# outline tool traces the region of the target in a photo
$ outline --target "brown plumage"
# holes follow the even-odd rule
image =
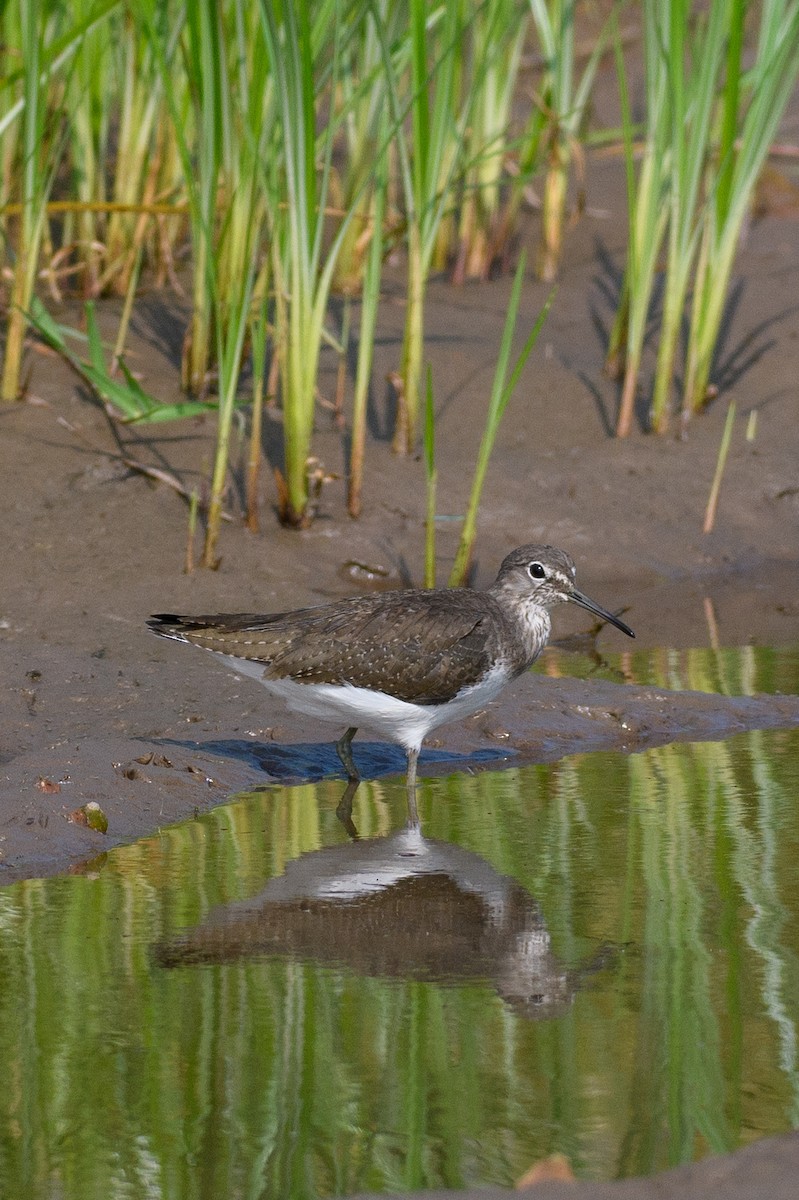
[[[399,591],[348,599],[318,607],[269,615],[243,614],[187,617],[160,615],[147,622],[158,634],[264,666],[264,679],[290,679],[305,683],[348,684],[382,692],[413,704],[442,704],[454,698],[462,688],[476,684],[498,660],[508,661],[511,678],[528,665],[528,649],[512,625],[506,629],[503,610],[494,596],[465,589],[442,589],[426,591]]]

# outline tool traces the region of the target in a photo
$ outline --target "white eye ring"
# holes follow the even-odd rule
[[[542,564],[536,561],[537,562],[530,563],[528,567],[528,572],[533,579],[541,580],[546,578],[546,571]]]

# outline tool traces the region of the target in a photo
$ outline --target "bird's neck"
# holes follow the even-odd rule
[[[520,594],[512,589],[495,585],[491,590],[514,624],[517,643],[524,660],[517,669],[524,670],[537,658],[546,643],[551,631],[551,621],[549,611],[529,596]]]
[[[517,609],[519,632],[525,648],[528,666],[536,659],[546,644],[551,631],[551,621],[549,611],[531,600],[521,604]]]

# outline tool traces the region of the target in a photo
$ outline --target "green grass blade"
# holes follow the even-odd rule
[[[123,359],[118,360],[124,376],[124,382],[110,376],[105,364],[102,343],[97,324],[94,304],[86,303],[87,331],[86,335],[56,322],[38,298],[34,297],[27,315],[29,322],[43,340],[64,357],[102,401],[113,406],[124,423],[144,423],[165,422],[198,415],[215,410],[215,405],[193,401],[165,404],[146,392],[132,374]],[[83,340],[88,344],[90,361],[84,361],[68,346],[67,337]]]
[[[75,332],[56,322],[39,298],[35,294],[31,299],[31,303],[26,315],[29,322],[44,341],[63,356],[71,360],[73,356],[66,342],[66,334],[75,334]]]

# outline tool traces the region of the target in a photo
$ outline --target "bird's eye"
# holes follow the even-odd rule
[[[540,562],[533,562],[527,567],[532,578],[540,580],[546,578],[546,570]]]

